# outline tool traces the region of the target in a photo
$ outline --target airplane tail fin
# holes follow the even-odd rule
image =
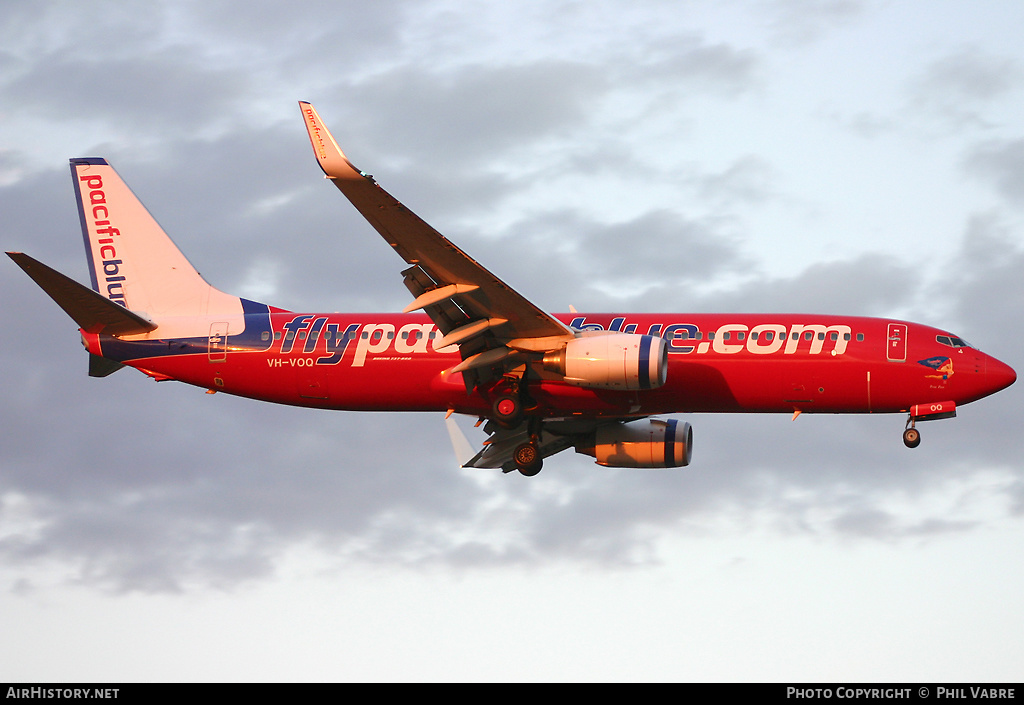
[[[77,158],[70,160],[93,290],[106,299],[160,325],[162,320],[173,317],[224,316],[242,314],[240,300],[215,289],[202,278],[112,167],[103,158]]]

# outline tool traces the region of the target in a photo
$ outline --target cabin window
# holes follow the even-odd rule
[[[831,332],[830,335],[830,340],[833,341],[837,341],[838,339],[838,333],[836,332]]]
[[[280,331],[276,331],[275,333],[274,331],[274,340],[279,340],[282,338],[282,334]]]
[[[844,333],[843,339],[846,341],[850,341],[851,339],[851,334],[849,333]]]
[[[270,336],[270,332],[268,331],[263,331],[261,334],[261,340],[265,341],[269,340]]]
[[[862,333],[858,333],[857,336],[857,341],[859,342],[863,342],[864,340],[864,334]]]

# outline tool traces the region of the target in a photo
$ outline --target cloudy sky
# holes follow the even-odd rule
[[[1020,370],[1024,363],[1024,44],[1024,4],[1017,2],[806,0],[455,2],[108,2],[0,4],[0,238],[4,249],[23,251],[88,282],[67,158],[106,156],[210,282],[221,289],[296,310],[398,311],[408,300],[399,259],[320,175],[295,101],[311,100],[356,165],[545,310],[794,311],[901,317],[952,330]],[[270,406],[124,372],[90,379],[75,327],[11,262],[0,267],[2,308],[0,463],[0,678],[19,680],[1020,680],[1023,655],[1024,472],[1019,447],[1021,385],[922,428],[923,446],[911,452],[901,445],[902,417],[695,416],[695,462],[683,471],[606,470],[571,452],[549,459],[537,478],[458,468],[440,415],[330,413]]]

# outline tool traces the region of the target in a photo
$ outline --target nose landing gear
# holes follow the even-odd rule
[[[908,426],[903,433],[903,441],[907,448],[915,448],[921,444],[921,436],[919,431],[914,426],[914,420],[912,416],[908,421]]]
[[[923,421],[954,418],[956,414],[956,405],[954,401],[945,401],[923,404],[917,404],[910,408],[906,427],[903,433],[903,442],[909,448],[915,448],[920,445],[921,439],[920,433],[915,427],[916,421]]]

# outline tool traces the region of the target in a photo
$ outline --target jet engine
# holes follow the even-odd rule
[[[610,467],[641,468],[659,468],[682,467],[689,464],[692,454],[692,426],[687,422],[651,419],[627,424],[611,424],[599,427],[595,432],[592,445],[582,444],[576,446],[576,451],[596,458],[597,464]]]
[[[566,383],[576,386],[621,390],[639,390],[660,388],[667,380],[667,342],[658,336],[620,333],[579,337],[570,341],[560,350],[544,355],[543,364],[545,369],[562,375]]]

